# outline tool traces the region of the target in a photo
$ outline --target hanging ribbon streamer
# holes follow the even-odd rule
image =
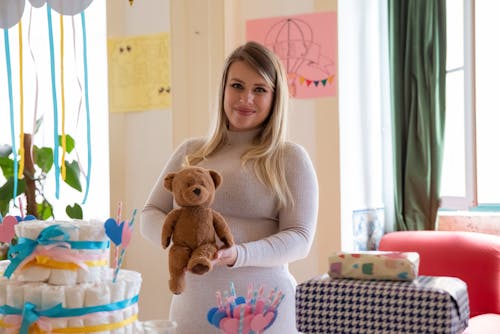
[[[76,121],[76,127],[78,128],[80,122],[80,118],[82,109],[83,99],[83,89],[78,71],[75,71],[76,80],[78,85],[79,90],[79,94],[78,109]],[[78,63],[77,54],[76,35],[75,20],[75,16],[71,16],[72,29],[73,49],[73,55],[74,63],[76,64]],[[78,161],[79,165],[81,165],[79,158]]]
[[[18,176],[18,168],[17,151],[15,141],[15,135],[14,116],[13,103],[12,80],[12,76],[10,56],[10,46],[8,29],[4,29],[4,36],[5,52],[7,72],[8,82],[9,99],[10,105],[10,127],[11,133],[12,149],[14,164],[14,175],[13,182],[14,180],[13,191],[13,198],[16,198],[17,194],[18,182],[17,174]]]
[[[88,92],[88,77],[87,54],[87,41],[86,32],[85,15],[82,10],[81,16],[83,39],[83,51],[84,73],[85,97],[86,112],[87,132],[87,155],[88,157],[87,162],[86,185],[85,196],[84,194],[83,205],[86,202],[89,190],[90,183],[91,169],[92,160],[91,149],[90,117],[89,99]]]
[[[31,47],[31,32],[32,14],[33,6],[31,6],[30,9],[29,21],[28,30],[28,45],[30,52],[31,57],[35,68],[35,85],[34,108],[33,125],[32,132],[32,144],[34,141],[37,128],[37,122],[38,100],[38,72],[36,64],[36,62],[33,51]]]
[[[58,131],[58,116],[57,97],[55,77],[55,67],[54,46],[52,24],[51,8],[47,3],[47,13],[49,36],[50,58],[51,67],[52,89],[53,108],[54,114],[54,121],[53,119],[54,127],[54,156],[55,178],[56,184],[55,197],[59,200],[59,176],[60,170],[59,165],[58,142],[59,144]]]
[[[62,179],[65,180],[66,178],[66,168],[65,161],[66,147],[65,120],[65,105],[64,72],[64,29],[63,16],[61,13],[60,18],[60,73],[61,95],[61,142],[62,148],[61,167],[61,171]]]
[[[25,160],[24,137],[24,100],[23,77],[23,46],[22,27],[22,23],[20,20],[18,24],[19,44],[19,73],[20,95],[20,161],[19,165],[18,178],[21,179],[23,178]]]

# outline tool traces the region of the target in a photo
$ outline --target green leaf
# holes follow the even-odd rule
[[[5,178],[13,177],[14,171],[14,160],[7,157],[0,156],[0,167]]]
[[[53,216],[53,209],[51,204],[45,200],[41,203],[38,203],[37,206],[38,212],[40,216],[39,218],[42,220],[46,220]]]
[[[76,203],[75,202],[73,206],[67,205],[66,208],[66,212],[68,216],[69,217],[73,219],[83,219],[83,211],[81,207]]]
[[[6,216],[8,214],[9,208],[9,204],[10,200],[11,199],[7,200],[0,199],[0,214],[1,212],[2,216]]]
[[[82,190],[80,179],[79,180],[80,174],[80,169],[78,164],[77,161],[73,161],[70,163],[67,161],[65,161],[66,171],[66,177],[64,181],[70,186],[77,190],[81,192]]]
[[[6,144],[2,145],[0,145],[0,157],[8,157],[12,152],[12,147],[10,145]]]
[[[53,165],[53,152],[52,148],[46,147],[39,148],[35,145],[33,148],[33,155],[35,164],[45,173],[49,172]]]
[[[14,189],[14,179],[15,178],[11,177],[7,179],[7,181],[0,188],[0,200],[8,200],[12,199],[12,197]],[[25,188],[26,184],[24,179],[18,181],[18,185],[16,198],[18,196],[25,191]]]
[[[75,142],[73,138],[69,135],[67,134],[65,135],[66,141],[66,153],[71,153],[75,146]],[[63,147],[62,146],[62,137],[63,136],[59,135],[59,146]]]

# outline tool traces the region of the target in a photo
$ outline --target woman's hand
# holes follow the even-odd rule
[[[235,263],[237,259],[237,251],[235,245],[232,246],[228,248],[223,248],[219,249],[215,255],[215,259],[212,262],[213,265],[222,265],[233,266]]]

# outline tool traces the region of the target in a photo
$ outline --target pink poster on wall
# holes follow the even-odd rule
[[[337,12],[325,12],[309,14],[249,20],[246,24],[246,39],[259,42],[275,52],[281,59],[288,73],[288,81],[290,93],[292,97],[301,99],[336,96],[338,83],[337,42]]]

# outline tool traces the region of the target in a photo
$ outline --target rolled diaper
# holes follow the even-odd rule
[[[85,307],[104,305],[108,305],[111,301],[111,297],[110,290],[108,285],[104,284],[105,285],[92,285],[86,289],[84,304]],[[108,324],[108,317],[104,315],[103,316],[99,316],[87,318],[84,321],[85,326],[91,326]],[[98,333],[105,334],[110,334],[110,331],[101,331]]]
[[[84,307],[85,296],[86,290],[89,284],[83,283],[76,286],[68,287],[66,289],[66,308],[80,308]],[[74,318],[68,320],[68,328],[80,328],[84,326],[84,322],[83,318]]]
[[[41,284],[42,296],[42,310],[46,310],[54,307],[60,304],[62,307],[66,307],[66,303],[65,288],[64,286],[50,286],[45,284]],[[58,328],[66,328],[69,322],[64,318],[51,318],[50,321],[53,329]]]
[[[23,285],[24,289],[24,303],[29,302],[35,305],[37,310],[41,310],[42,302],[42,290],[39,283],[28,283]]]
[[[114,283],[109,284],[111,295],[111,302],[114,303],[123,301],[125,298],[126,282],[122,281],[117,281]],[[113,324],[122,322],[125,318],[124,310],[116,310],[118,311],[111,312],[109,318],[109,323]],[[125,328],[122,327],[111,331],[111,334],[126,334]]]
[[[126,284],[126,288],[125,299],[129,300],[137,296],[138,296],[140,288],[142,282],[142,278],[140,273],[127,270],[121,270],[118,276],[118,280],[123,280]],[[136,303],[133,307],[126,309],[124,313],[124,319],[128,319],[138,313],[138,307]],[[131,334],[135,333],[134,324],[133,324],[126,327],[126,334]]]
[[[50,269],[45,267],[37,266],[31,266],[27,266],[22,268],[17,268],[15,273],[18,279],[23,282],[44,282],[48,281],[50,274]],[[40,221],[25,221],[27,222],[22,222],[16,225],[15,228],[16,233],[19,237],[33,240],[37,240],[40,233],[43,229],[49,226],[48,222]]]
[[[49,284],[58,285],[72,285],[76,284],[78,275],[77,269],[60,269],[52,268],[48,281]],[[69,240],[79,240],[79,230],[77,226],[73,224],[64,224],[60,223],[63,229],[69,236]],[[71,249],[72,250],[67,250],[68,254],[74,255],[78,256],[79,252],[80,251]],[[70,261],[68,264],[72,264]]]
[[[14,284],[8,284],[6,287],[6,304],[12,307],[20,309],[23,309],[24,303],[24,290],[23,285],[17,282]]]
[[[79,241],[107,241],[108,239],[105,233],[105,231],[101,222],[94,220],[88,222],[79,221]],[[90,266],[86,269],[77,269],[77,283],[88,282],[93,282],[100,281],[104,278],[102,273],[106,271],[105,270],[106,266]],[[108,249],[100,249],[96,250],[80,250],[80,254],[83,256],[91,254],[105,256],[108,254]]]
[[[6,291],[8,283],[8,280],[2,277],[0,280],[0,305],[6,305]]]

